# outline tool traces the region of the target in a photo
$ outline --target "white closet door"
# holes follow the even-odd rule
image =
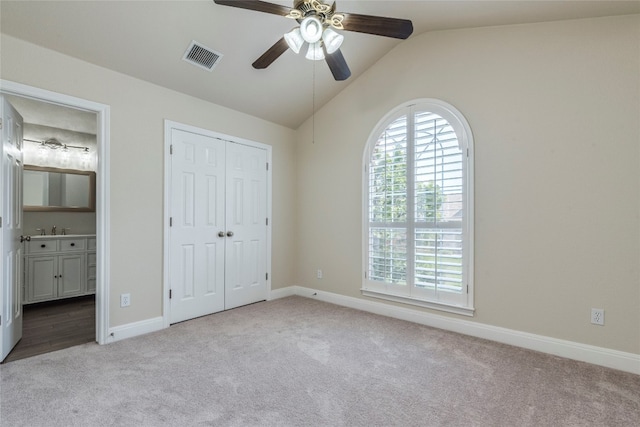
[[[227,238],[226,243],[225,310],[267,299],[267,223],[267,155],[266,150],[235,143],[227,144],[226,212]]]
[[[173,129],[172,134],[173,153],[171,157],[171,209],[172,225],[170,229],[170,250],[171,324],[220,311],[224,309],[224,256],[226,233],[221,238],[218,234],[225,231],[225,142],[217,139],[184,131]]]
[[[267,223],[267,150],[229,142],[227,146],[227,230],[230,235],[226,242],[225,308],[229,309],[267,299]]]

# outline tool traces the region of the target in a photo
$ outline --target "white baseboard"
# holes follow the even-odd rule
[[[271,290],[271,291],[267,299],[268,301],[272,300],[291,296],[296,295],[296,291],[295,290],[296,286],[291,286],[283,288],[282,288]]]
[[[165,328],[164,327],[163,317],[158,317],[109,328],[109,334],[107,337],[106,343],[110,343],[160,330]]]
[[[624,352],[520,331],[419,311],[380,302],[345,296],[338,294],[297,286],[291,286],[272,291],[269,300],[295,295],[317,299],[321,301],[395,318],[489,340],[537,351],[632,373],[640,375],[640,355],[632,353]]]

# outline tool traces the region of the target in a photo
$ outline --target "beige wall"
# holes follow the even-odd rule
[[[271,145],[273,149],[273,224],[272,286],[277,287],[292,284],[293,236],[288,226],[294,221],[292,160],[294,137],[292,130],[191,97],[80,61],[2,34],[1,47],[0,78],[109,105],[111,109],[110,145],[111,175],[110,185],[111,193],[111,240],[110,327],[157,317],[162,314],[163,174],[164,119],[171,120]],[[130,292],[132,304],[129,308],[119,308],[119,293]]]
[[[2,35],[0,78],[111,105],[111,297],[114,302],[122,291],[132,293],[132,306],[125,310],[112,303],[110,327],[161,316],[162,244],[163,120],[168,119],[273,145],[273,289],[296,284],[360,298],[362,222],[361,216],[362,155],[369,133],[388,111],[404,101],[424,97],[440,98],[454,105],[467,117],[475,137],[476,227],[475,246],[476,322],[640,354],[640,241],[639,16],[428,33],[408,39],[356,80],[316,115],[315,140],[312,144],[310,120],[296,132]],[[606,327],[589,325],[590,307],[606,309]],[[321,282],[314,277],[317,267],[325,272]]]
[[[362,156],[366,141],[378,121],[395,106],[415,98],[439,98],[457,107],[469,121],[475,140],[475,316],[472,321],[633,353],[640,354],[640,233],[639,220],[640,18],[635,16],[427,33],[415,36],[398,46],[317,113],[315,120],[315,143],[311,143],[311,121],[299,128],[296,154],[298,195],[297,284],[359,298],[362,278]],[[590,308],[605,308],[606,327],[590,325]],[[324,279],[315,279],[317,268],[323,268]]]

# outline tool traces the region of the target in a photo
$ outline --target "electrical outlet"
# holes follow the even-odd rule
[[[604,309],[600,309],[592,308],[591,311],[591,323],[597,325],[604,325]]]
[[[323,273],[321,269],[318,269],[317,272],[317,279],[322,279],[323,277]]]
[[[120,295],[120,306],[122,307],[126,307],[130,306],[131,298],[129,293],[125,293]]]

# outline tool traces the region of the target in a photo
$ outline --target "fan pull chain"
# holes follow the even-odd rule
[[[314,59],[313,64],[312,86],[312,144],[315,144],[315,90],[316,84],[315,80],[316,74],[316,61]]]

